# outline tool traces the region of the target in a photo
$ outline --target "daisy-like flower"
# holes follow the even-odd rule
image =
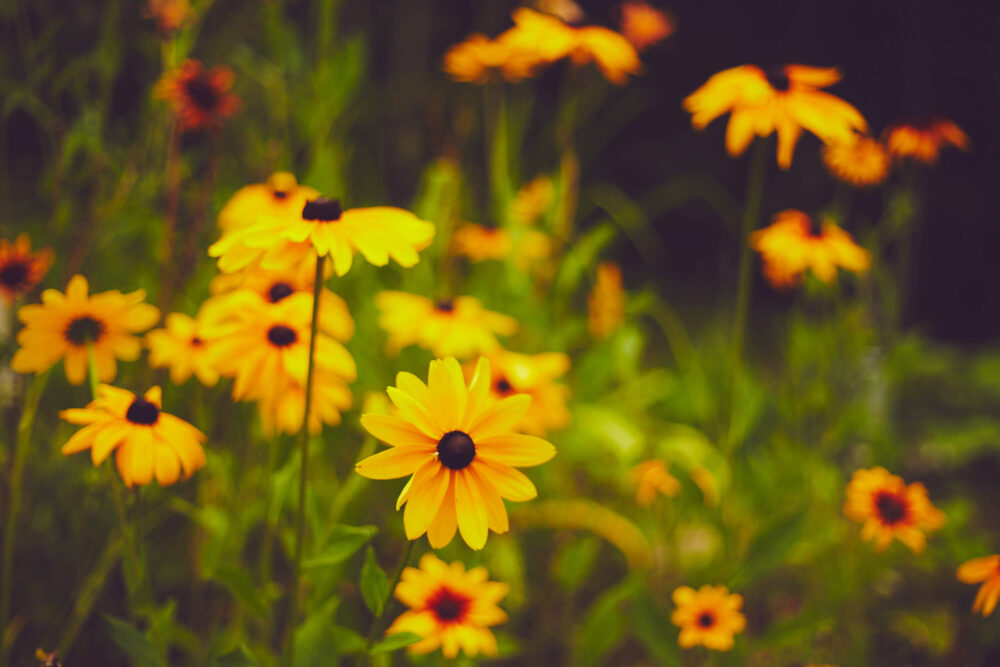
[[[546,353],[526,355],[499,349],[489,354],[492,371],[491,393],[498,398],[519,394],[526,394],[532,397],[531,404],[523,419],[516,425],[518,429],[533,435],[544,436],[550,429],[557,430],[565,427],[570,422],[570,413],[566,405],[569,390],[567,386],[556,381],[569,370],[570,362],[568,355],[561,353]]]
[[[745,629],[746,621],[745,617],[740,611],[743,601],[742,595],[730,594],[725,586],[714,586],[704,585],[697,591],[687,586],[677,587],[672,596],[677,608],[672,614],[671,619],[674,624],[680,627],[679,644],[682,648],[690,648],[699,644],[713,650],[728,651],[733,647],[735,634],[739,634]]]
[[[945,515],[929,501],[926,488],[920,483],[907,484],[898,476],[892,475],[883,467],[855,470],[847,487],[844,511],[848,518],[863,524],[861,535],[864,540],[874,540],[876,549],[882,552],[896,537],[915,553],[920,553],[926,546],[926,533],[936,530],[944,524]]]
[[[641,66],[637,50],[628,39],[615,31],[599,26],[586,26],[575,29],[577,42],[570,54],[571,62],[578,67],[591,63],[595,64],[607,80],[616,85],[621,86],[627,82],[629,75],[635,75],[639,73]]]
[[[639,505],[645,507],[651,506],[660,494],[670,497],[676,496],[680,491],[681,487],[679,481],[669,473],[667,463],[660,459],[652,459],[641,462],[630,471],[630,477],[636,488],[636,500]]]
[[[184,384],[193,373],[204,386],[213,386],[217,383],[219,375],[211,362],[214,341],[206,338],[202,329],[206,326],[202,318],[196,319],[181,313],[172,313],[166,316],[165,328],[155,329],[146,334],[146,343],[150,350],[149,363],[154,368],[169,367],[171,382],[176,385]]]
[[[692,114],[692,125],[700,131],[713,120],[726,112],[731,113],[726,135],[726,149],[731,156],[741,156],[756,135],[764,137],[776,132],[778,136],[777,162],[783,170],[790,167],[795,146],[803,129],[810,131],[826,143],[851,141],[855,131],[865,132],[867,125],[859,111],[843,100],[820,90],[839,81],[841,76],[837,68],[818,68],[799,65],[788,65],[765,71],[755,65],[745,65],[725,70],[714,75],[702,86],[684,100],[684,108]]]
[[[65,421],[86,426],[72,436],[62,448],[62,453],[67,455],[90,449],[94,466],[100,465],[114,450],[116,466],[126,486],[149,484],[154,478],[163,486],[174,484],[182,475],[185,480],[206,463],[202,444],[206,437],[192,425],[174,416],[161,411],[161,389],[154,386],[141,397],[126,390],[107,385],[99,385],[97,398],[85,408],[64,410],[59,413]]]
[[[429,350],[437,357],[453,356],[463,358],[494,350],[499,346],[496,335],[512,335],[517,329],[517,321],[507,316],[484,309],[477,299],[465,296],[435,301],[418,295],[395,291],[382,291],[375,296],[375,304],[380,311],[379,326],[388,333],[387,347],[390,353],[395,354],[405,347],[415,344]]]
[[[675,30],[675,23],[667,13],[654,7],[643,1],[627,1],[621,5],[621,27],[623,35],[639,52],[669,37]]]
[[[625,296],[620,268],[614,262],[602,262],[597,268],[595,283],[588,297],[588,327],[592,336],[599,339],[605,339],[611,336],[621,325],[624,321],[625,311]]]
[[[525,48],[513,32],[508,31],[493,39],[481,33],[473,33],[464,41],[451,47],[446,53],[443,60],[443,70],[453,79],[460,82],[483,84],[493,80],[505,80],[513,83],[532,77],[539,66],[547,62],[534,48]]]
[[[421,558],[419,568],[407,567],[403,572],[393,595],[410,609],[400,615],[386,631],[387,635],[403,632],[411,632],[424,638],[408,647],[408,651],[415,654],[429,653],[440,647],[444,656],[449,659],[456,658],[460,650],[472,658],[480,653],[489,656],[497,654],[497,642],[489,627],[505,622],[508,616],[497,604],[510,591],[506,583],[489,581],[486,569],[480,566],[467,571],[459,560],[448,565],[429,552]]]
[[[822,150],[823,161],[830,173],[838,179],[858,187],[874,185],[884,181],[888,173],[890,161],[888,153],[882,143],[868,136],[861,136],[849,142],[826,144]]]
[[[146,293],[142,290],[124,294],[115,290],[88,296],[88,282],[81,274],[70,279],[65,295],[54,288],[42,292],[42,303],[23,306],[17,315],[26,326],[18,333],[17,340],[20,345],[11,362],[12,370],[21,373],[35,373],[45,371],[62,358],[67,379],[72,384],[81,385],[87,376],[88,344],[93,345],[99,379],[107,383],[115,378],[117,370],[116,359],[133,360],[140,356],[141,342],[132,334],[144,331],[154,325],[159,317],[158,309],[142,302]]]
[[[294,376],[289,376],[281,391],[263,394],[257,403],[264,434],[269,437],[278,432],[293,434],[301,431],[305,407],[306,383],[297,380]],[[350,389],[341,378],[329,371],[314,369],[311,401],[309,415],[309,432],[314,435],[319,434],[324,424],[333,426],[341,422],[341,413],[351,408],[353,398]]]
[[[511,255],[519,268],[528,268],[532,263],[549,255],[551,250],[551,241],[544,233],[528,228],[518,228],[511,231],[497,227],[479,225],[472,223],[465,223],[458,226],[453,233],[451,244],[452,253],[459,256],[464,256],[474,263],[489,260],[501,260]]]
[[[269,177],[266,183],[257,183],[245,186],[232,195],[220,212],[218,218],[218,226],[225,232],[253,225],[263,217],[283,219],[295,219],[299,216],[306,201],[320,197],[320,193],[312,188],[298,184],[294,175],[288,172],[276,172]]]
[[[250,226],[232,231],[209,248],[209,255],[219,258],[219,269],[225,272],[239,271],[259,259],[263,268],[271,270],[297,266],[314,252],[319,256],[331,255],[336,275],[343,276],[350,269],[355,251],[359,252],[371,263],[377,266],[386,266],[390,257],[404,267],[414,266],[419,260],[418,251],[428,246],[433,238],[435,229],[433,224],[421,220],[406,210],[390,207],[373,207],[342,210],[339,200],[322,197],[306,201],[296,218],[264,218]]]
[[[481,357],[472,380],[467,387],[459,363],[453,358],[431,361],[427,385],[411,373],[398,373],[396,385],[386,390],[399,415],[364,414],[360,422],[370,433],[392,447],[357,463],[356,472],[371,479],[389,479],[410,476],[397,501],[397,509],[405,504],[403,520],[407,538],[414,541],[426,532],[432,548],[442,548],[452,541],[457,528],[467,545],[478,550],[485,545],[489,529],[499,534],[508,531],[508,518],[503,499],[526,502],[538,494],[532,482],[515,468],[542,464],[555,456],[554,446],[539,437],[514,433],[514,426],[522,419],[531,402],[530,395],[515,395],[499,400],[491,396],[492,377],[489,361]]]
[[[184,131],[216,128],[222,125],[223,120],[236,114],[241,105],[240,98],[229,92],[234,78],[233,72],[229,67],[219,66],[207,71],[198,60],[187,59],[179,68],[165,74],[154,90],[154,97],[167,100],[177,117],[180,128]]]
[[[6,239],[0,239],[0,296],[9,307],[18,298],[26,294],[41,281],[53,262],[53,253],[48,247],[32,254],[30,240],[27,234],[20,234],[12,244]]]
[[[144,15],[155,20],[157,31],[161,37],[168,38],[192,18],[193,12],[187,0],[148,0],[145,10]]]
[[[984,617],[990,615],[995,608],[1000,597],[1000,554],[972,559],[962,564],[957,571],[957,578],[964,583],[971,584],[982,583],[973,605],[973,613],[981,613]]]
[[[970,147],[967,135],[953,122],[941,117],[935,116],[916,120],[899,122],[884,131],[884,140],[890,154],[897,158],[910,158],[928,164],[936,164],[941,149],[950,145],[965,151]]]
[[[755,232],[751,235],[751,246],[761,254],[764,261],[764,273],[773,286],[780,288],[796,285],[808,268],[822,281],[828,284],[836,278],[838,267],[857,273],[868,271],[872,259],[868,251],[856,244],[850,235],[831,221],[825,221],[820,225],[803,212],[795,210],[787,210],[777,214],[770,226]]]

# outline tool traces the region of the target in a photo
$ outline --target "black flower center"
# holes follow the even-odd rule
[[[469,600],[465,597],[457,594],[446,588],[441,588],[428,602],[428,607],[432,610],[439,621],[444,622],[449,622],[460,620],[466,612],[469,605]]]
[[[160,410],[155,404],[141,397],[136,397],[128,408],[125,415],[127,420],[135,424],[144,425],[154,425],[158,420]]]
[[[291,345],[297,341],[297,333],[292,329],[282,325],[275,325],[270,328],[267,335],[268,340],[274,345],[278,347],[285,347]]]
[[[453,470],[459,470],[468,466],[475,457],[476,449],[473,441],[469,435],[462,431],[455,430],[447,433],[438,441],[437,450],[441,464]]]
[[[343,212],[339,200],[321,197],[307,202],[304,207],[302,213],[302,219],[306,220],[322,222],[331,222],[339,220]]]
[[[776,91],[783,92],[788,90],[790,85],[790,80],[786,72],[786,68],[782,66],[773,66],[766,71],[766,77],[768,82]]]
[[[901,522],[908,516],[908,505],[905,500],[895,493],[885,492],[880,492],[875,499],[875,507],[883,523],[889,525],[893,525]]]
[[[27,263],[22,260],[13,260],[0,267],[0,284],[11,290],[16,290],[21,289],[26,286],[29,273],[29,267]]]
[[[214,111],[217,107],[220,100],[220,96],[219,92],[206,77],[200,76],[192,79],[187,82],[185,87],[190,100],[199,108],[206,111]]]
[[[703,628],[708,628],[712,627],[715,623],[715,619],[713,614],[709,612],[703,612],[698,616],[697,621],[698,625]]]
[[[288,282],[275,282],[270,288],[268,292],[268,298],[272,303],[276,303],[289,296],[294,293],[294,289]]]
[[[200,337],[196,336],[194,336],[191,340],[191,345],[194,347],[198,347],[203,346],[204,342]]]
[[[808,233],[810,237],[817,238],[821,238],[823,235],[823,225],[821,221],[815,218],[810,218],[809,232]]]
[[[78,346],[84,346],[88,342],[96,342],[103,334],[105,330],[104,323],[90,316],[81,316],[71,321],[64,332],[65,339],[72,344]]]
[[[448,299],[443,299],[445,300],[440,300],[435,303],[435,307],[437,311],[449,313],[454,310],[454,304],[452,300]]]
[[[497,393],[502,394],[507,394],[512,392],[513,388],[509,381],[505,377],[501,377],[496,382],[495,386]]]
[[[282,190],[275,190],[271,193],[275,199],[282,200],[286,199],[288,197],[288,193]]]

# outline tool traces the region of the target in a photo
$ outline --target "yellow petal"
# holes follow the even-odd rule
[[[392,479],[406,476],[414,473],[421,465],[434,458],[434,450],[421,446],[399,446],[378,453],[368,457],[356,464],[356,472],[370,479]]]

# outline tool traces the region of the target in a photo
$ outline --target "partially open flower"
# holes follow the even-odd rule
[[[965,151],[969,150],[969,141],[967,135],[953,121],[937,116],[899,122],[887,128],[884,134],[884,140],[891,155],[897,158],[910,158],[928,164],[936,164],[941,150],[949,145]]]
[[[823,161],[830,173],[840,180],[858,187],[865,187],[883,182],[888,174],[890,161],[888,153],[882,143],[868,136],[860,136],[851,141],[831,143],[824,146],[822,150]]]
[[[27,234],[22,234],[12,243],[5,239],[0,239],[0,296],[9,306],[18,298],[26,294],[40,282],[53,262],[53,253],[48,247],[32,254],[30,240]]]
[[[957,576],[960,581],[969,584],[982,583],[973,605],[973,613],[979,612],[985,617],[992,613],[1000,599],[1000,554],[972,559],[962,564],[957,571]]]
[[[621,6],[621,26],[623,35],[639,52],[669,37],[675,30],[675,24],[672,18],[665,12],[652,6],[646,2],[630,0],[625,2]]]
[[[240,107],[240,98],[229,92],[234,78],[233,72],[229,67],[219,66],[207,71],[198,60],[188,59],[177,69],[165,74],[154,90],[154,96],[167,100],[177,117],[180,128],[185,131],[216,128],[222,125],[223,120],[236,114]]]

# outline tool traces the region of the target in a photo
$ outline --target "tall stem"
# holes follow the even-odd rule
[[[370,649],[373,645],[378,637],[381,626],[393,594],[401,578],[402,572],[409,563],[415,548],[416,540],[407,540],[407,545],[402,558],[395,572],[388,588],[389,596],[382,608],[382,613],[374,618],[372,624],[367,640],[367,648]]]

